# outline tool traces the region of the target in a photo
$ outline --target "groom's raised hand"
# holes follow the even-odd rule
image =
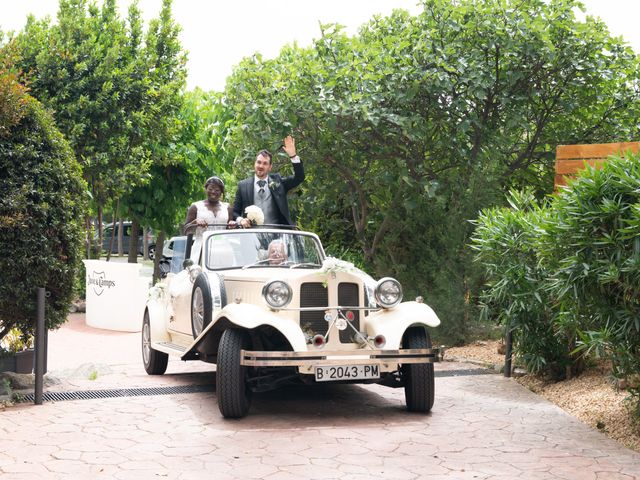
[[[292,136],[288,135],[284,140],[284,147],[283,145],[284,150],[290,158],[292,158],[296,156],[296,151],[295,140]]]

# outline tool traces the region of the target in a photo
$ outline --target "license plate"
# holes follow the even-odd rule
[[[334,366],[315,366],[315,380],[318,382],[327,381],[350,380],[355,380],[376,379],[380,378],[379,365],[361,365],[339,366],[332,365]]]

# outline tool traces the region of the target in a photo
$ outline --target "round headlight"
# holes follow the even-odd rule
[[[389,277],[385,277],[378,281],[375,290],[375,298],[378,304],[384,308],[390,308],[399,304],[402,300],[403,295],[400,283],[396,280]]]
[[[263,288],[263,295],[267,303],[273,308],[284,308],[289,304],[292,298],[292,291],[289,285],[285,282],[277,280],[267,283]]]

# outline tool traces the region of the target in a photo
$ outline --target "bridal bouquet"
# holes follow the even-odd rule
[[[264,224],[264,216],[263,211],[257,205],[252,205],[245,208],[245,214],[246,218],[250,221],[252,226]]]

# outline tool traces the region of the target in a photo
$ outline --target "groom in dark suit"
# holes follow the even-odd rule
[[[283,177],[278,173],[271,173],[272,165],[272,154],[266,150],[262,150],[258,153],[254,165],[255,176],[239,181],[236,193],[233,209],[233,217],[235,221],[245,227],[251,226],[249,220],[243,217],[246,207],[253,205],[260,207],[264,211],[264,224],[290,225],[294,224],[291,218],[287,198],[287,192],[302,183],[305,177],[302,162],[296,153],[295,140],[289,136],[284,139],[284,150],[290,158],[294,171],[294,176]]]

